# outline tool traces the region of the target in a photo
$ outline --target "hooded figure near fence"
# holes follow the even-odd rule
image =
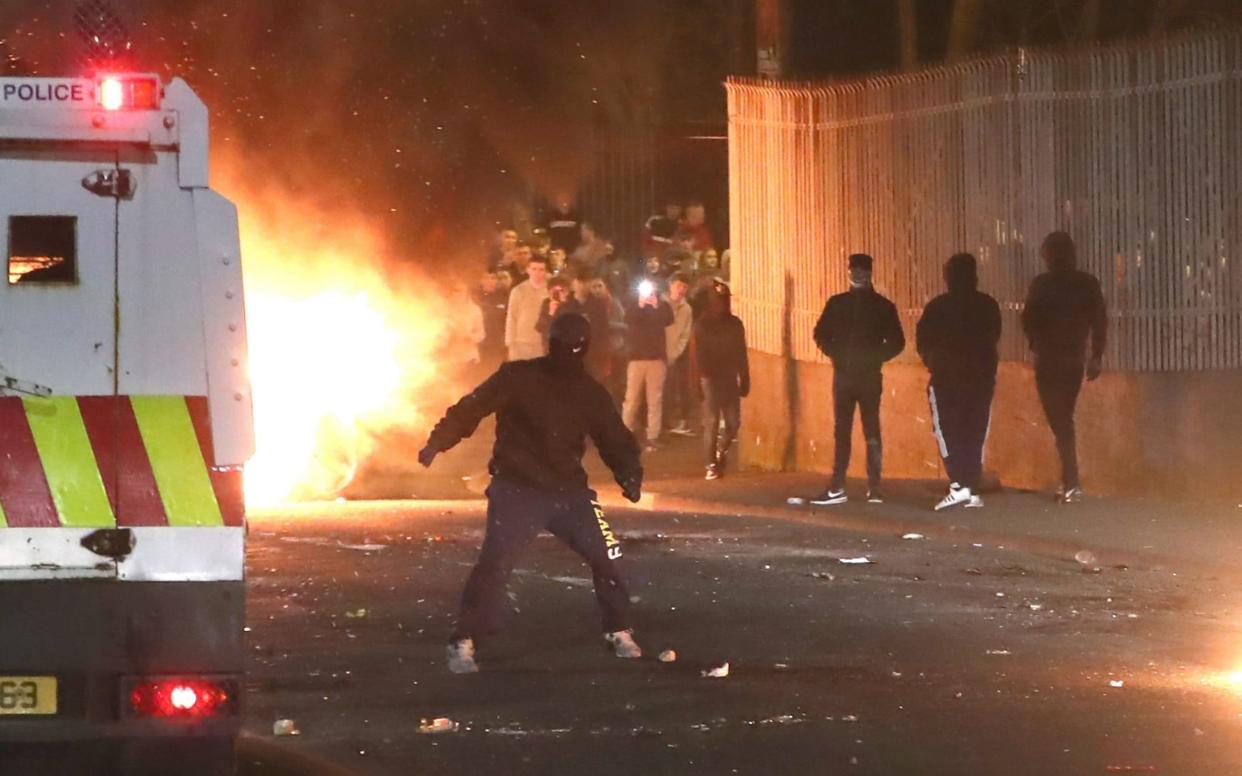
[[[995,389],[1001,321],[999,305],[994,298],[978,290],[977,260],[970,253],[961,253],[950,257],[943,272],[948,292],[938,296],[926,306],[916,328],[916,349],[930,372],[928,391],[934,434],[950,480],[948,493],[934,508],[940,510],[961,505],[970,508],[983,507],[983,502],[978,493],[982,471],[983,453],[990,421],[990,412]]]
[[[591,568],[606,641],[618,657],[635,658],[642,656],[629,625],[629,596],[618,565],[623,551],[618,537],[609,525],[581,464],[589,435],[606,465],[611,469],[626,498],[635,503],[640,499],[643,473],[636,440],[623,423],[607,391],[586,372],[584,360],[590,344],[591,324],[582,316],[572,313],[559,316],[551,324],[548,356],[505,364],[480,386],[449,409],[433,430],[419,457],[420,464],[429,467],[436,456],[472,434],[485,416],[497,414],[496,439],[491,461],[486,530],[480,556],[465,585],[458,621],[448,648],[448,668],[455,673],[476,672],[475,642],[499,628],[506,602],[505,587],[518,558],[541,531],[547,530],[584,558]]]
[[[1054,436],[1061,463],[1061,487],[1057,499],[1068,504],[1079,501],[1083,495],[1078,466],[1074,417],[1077,399],[1085,376],[1091,382],[1100,376],[1107,334],[1107,312],[1099,280],[1091,274],[1078,270],[1076,246],[1070,234],[1053,231],[1044,241],[1041,252],[1049,271],[1038,275],[1031,283],[1022,316],[1023,328],[1034,356],[1036,385],[1041,403]]]

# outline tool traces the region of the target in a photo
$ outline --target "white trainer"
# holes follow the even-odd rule
[[[449,643],[447,650],[448,669],[455,674],[462,674],[475,673],[479,671],[475,658],[475,647],[472,639],[468,638]]]
[[[642,657],[642,650],[633,637],[633,631],[629,629],[605,634],[604,637],[617,658],[634,659]]]
[[[934,507],[935,512],[963,504],[968,504],[971,500],[973,496],[970,489],[955,482],[950,484],[947,495]]]

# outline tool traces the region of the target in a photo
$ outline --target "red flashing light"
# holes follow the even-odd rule
[[[160,104],[161,91],[157,76],[104,76],[97,81],[96,94],[96,101],[101,108],[108,111],[127,110],[157,110]]]
[[[170,678],[138,680],[128,688],[129,713],[133,716],[168,718],[199,719],[236,713],[237,685],[234,680]]]

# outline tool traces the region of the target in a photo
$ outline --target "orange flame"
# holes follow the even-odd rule
[[[377,449],[377,435],[391,428],[421,428],[428,420],[415,401],[437,380],[436,354],[447,333],[446,317],[438,297],[395,292],[383,268],[384,248],[377,229],[361,218],[318,212],[314,207],[273,205],[270,197],[234,196],[240,210],[257,452],[245,468],[245,497],[248,505],[268,505],[293,499],[332,498],[351,481],[360,464]]]

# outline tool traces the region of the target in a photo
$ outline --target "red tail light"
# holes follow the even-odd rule
[[[130,680],[126,684],[127,712],[129,716],[196,719],[224,716],[237,713],[238,685],[235,680],[224,678],[209,678],[159,677]]]
[[[160,107],[161,91],[157,76],[119,76],[109,75],[98,79],[96,87],[96,99],[98,106],[108,111],[127,110],[154,110]]]

